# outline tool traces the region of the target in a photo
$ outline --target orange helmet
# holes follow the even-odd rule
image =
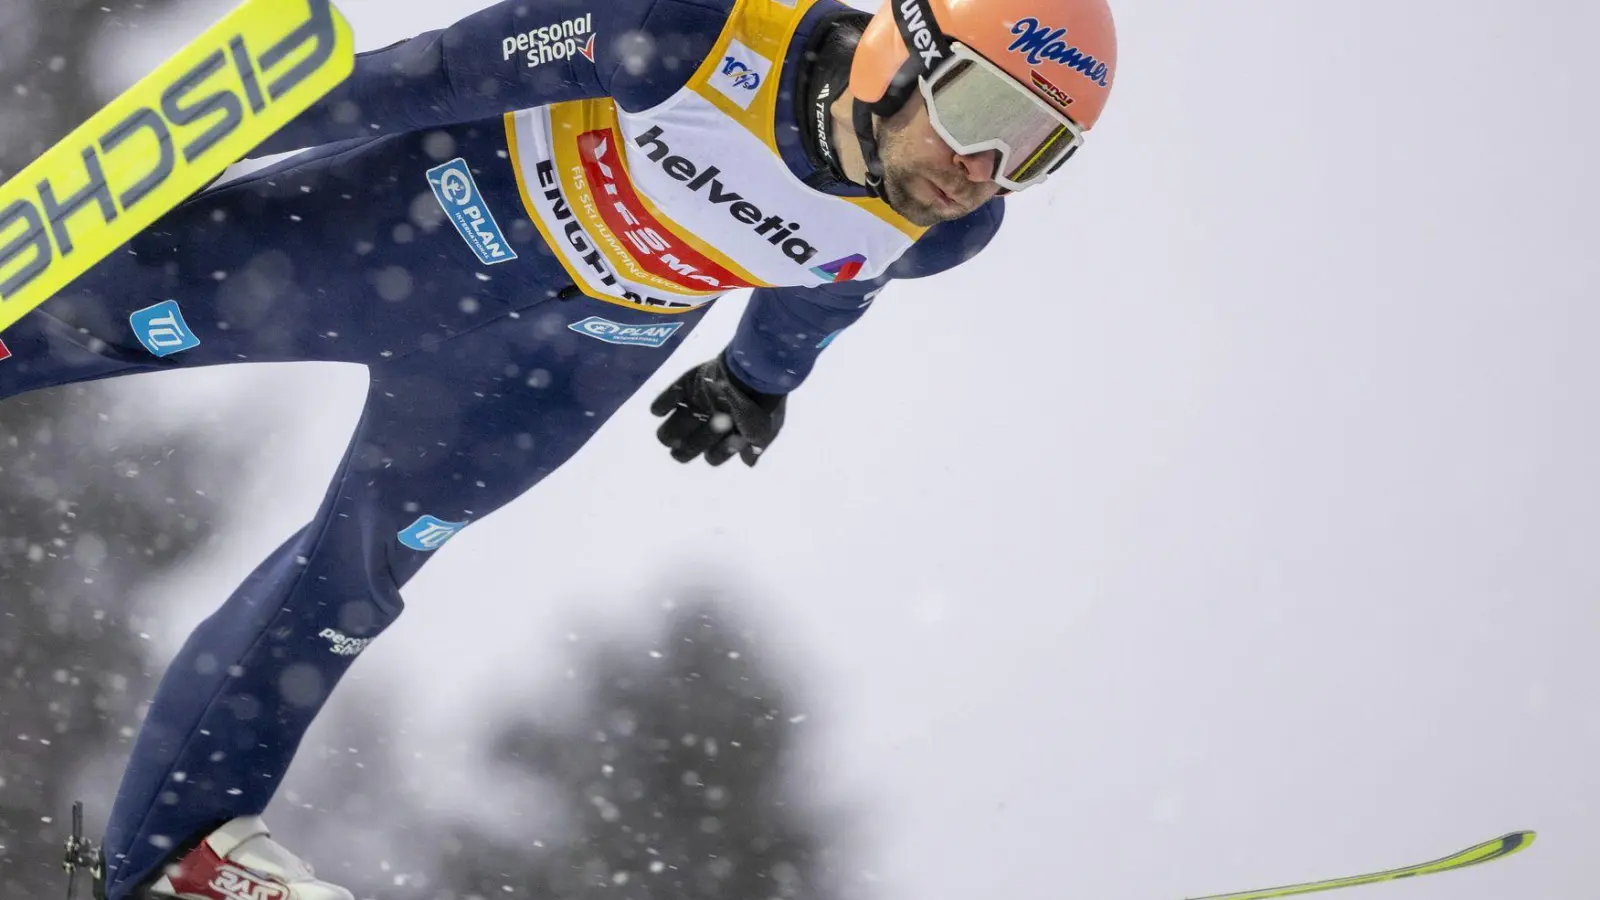
[[[1099,118],[1110,93],[1116,66],[1115,28],[1107,0],[885,0],[860,39],[851,67],[850,90],[873,113],[887,118],[901,109],[919,87],[928,100],[936,129],[959,150],[996,149],[1011,156],[1010,178],[996,177],[1008,189],[1035,183],[1067,159]],[[1058,135],[1044,138],[1037,123],[1026,133],[987,136],[985,130],[1004,131],[1011,120],[1036,116],[1035,108],[1045,111],[1062,125]],[[973,72],[968,85],[955,87],[964,79],[950,76],[965,69]],[[989,106],[988,122],[975,111]],[[980,81],[987,77],[989,102]],[[953,86],[943,98],[940,85]],[[1009,87],[998,91],[992,85],[1003,82]]]

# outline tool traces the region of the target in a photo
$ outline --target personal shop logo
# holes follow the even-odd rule
[[[544,26],[504,38],[502,42],[503,62],[521,55],[529,69],[554,61],[570,59],[579,55],[593,64],[595,37],[592,22],[592,12],[551,25]]]

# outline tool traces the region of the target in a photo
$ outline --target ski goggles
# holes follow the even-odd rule
[[[952,41],[950,57],[931,74],[918,79],[933,127],[952,149],[966,156],[992,150],[998,154],[993,180],[1004,189],[1017,192],[1040,183],[1070,158],[1084,140],[1083,129],[1009,74],[964,45]]]

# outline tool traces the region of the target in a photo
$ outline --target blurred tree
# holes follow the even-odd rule
[[[543,785],[566,823],[541,842],[542,829],[523,821],[492,832],[480,826],[457,826],[448,841],[432,887],[416,895],[433,900],[516,897],[624,900],[772,900],[777,897],[819,900],[844,896],[844,881],[835,858],[846,822],[839,814],[816,811],[792,784],[804,714],[785,681],[762,657],[753,633],[736,625],[732,608],[704,592],[694,592],[687,603],[675,604],[654,640],[605,639],[591,647],[569,683],[577,712],[561,720],[530,714],[507,724],[493,744],[506,807],[525,802],[530,782]]]
[[[207,536],[224,475],[214,456],[231,449],[203,443],[195,433],[173,434],[141,426],[128,387],[87,386],[37,392],[0,403],[0,898],[54,896],[65,887],[58,861],[68,805],[86,766],[109,757],[118,764],[98,767],[90,780],[106,794],[120,771],[121,751],[137,726],[140,705],[153,688],[151,660],[129,597],[147,580],[174,565]],[[104,28],[127,28],[126,13],[144,15],[174,5],[173,0],[6,0],[0,7],[0,132],[0,179],[13,174],[109,100],[95,90],[93,40]],[[90,811],[90,826],[98,830],[104,806]]]
[[[304,740],[286,780],[265,815],[276,835],[310,862],[321,877],[350,888],[358,897],[388,900],[416,900],[440,840],[452,827],[445,814],[425,804],[422,780],[436,780],[434,763],[418,764],[418,746],[436,747],[432,734],[409,730],[404,698],[385,691],[374,682],[347,677]]]

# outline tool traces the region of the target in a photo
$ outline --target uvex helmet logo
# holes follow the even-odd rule
[[[904,18],[905,26],[909,33],[909,43],[921,57],[924,68],[931,71],[944,57],[933,38],[933,35],[926,20],[921,0],[900,0],[900,10]]]

